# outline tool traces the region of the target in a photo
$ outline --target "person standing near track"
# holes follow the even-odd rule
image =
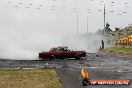
[[[101,49],[104,49],[104,41],[103,40],[101,41],[102,45]]]

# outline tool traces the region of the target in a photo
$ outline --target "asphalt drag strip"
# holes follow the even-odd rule
[[[91,85],[83,86],[82,84],[82,80],[79,79],[80,76],[81,78],[81,71],[78,71],[66,69],[55,69],[55,70],[57,73],[60,79],[60,83],[63,85],[63,88],[131,88],[131,85]],[[99,70],[95,69],[97,70],[90,70],[89,68],[89,72],[90,76],[89,74],[90,77],[89,77],[91,80],[96,79],[94,80],[99,79],[120,79],[121,74],[117,73],[115,74],[117,75],[112,74],[109,72],[98,69]]]
[[[50,68],[55,69],[56,73],[57,73],[60,80],[61,85],[62,83],[63,88],[132,88],[132,85],[94,85],[82,86],[82,82],[79,78],[81,77],[81,68],[84,67],[86,71],[87,69],[89,73],[89,79],[132,79],[132,60],[130,57],[118,56],[103,54],[89,54],[87,58],[85,59],[79,60],[69,59],[59,60],[57,59],[53,61],[45,60],[44,61],[40,60],[7,60],[1,59],[0,62],[0,68]]]

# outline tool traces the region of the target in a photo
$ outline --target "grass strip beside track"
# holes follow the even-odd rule
[[[59,78],[58,80],[57,76],[56,72],[52,69],[10,69],[12,68],[7,69],[1,68],[0,71],[0,88],[61,88],[61,86],[59,82]]]

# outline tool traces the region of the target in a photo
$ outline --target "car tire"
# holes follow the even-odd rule
[[[82,57],[78,54],[76,54],[75,59],[76,60],[80,60],[81,58]]]
[[[50,57],[50,60],[54,60],[55,58],[54,54],[53,56],[52,54]]]

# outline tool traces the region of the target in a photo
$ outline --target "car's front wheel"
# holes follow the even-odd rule
[[[77,60],[81,59],[81,56],[78,54],[75,55],[75,60]]]
[[[50,60],[54,60],[55,58],[54,54],[53,56],[52,54],[50,57]]]

